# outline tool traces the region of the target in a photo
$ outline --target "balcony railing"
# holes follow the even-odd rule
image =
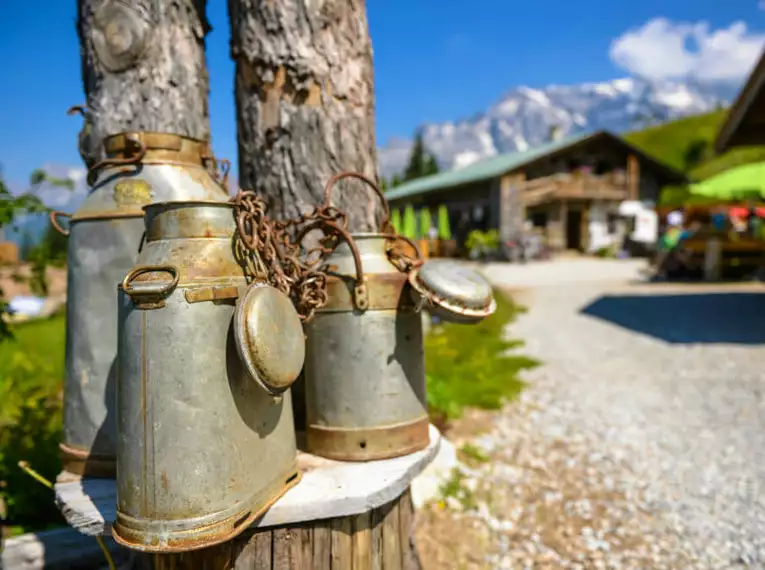
[[[574,174],[566,173],[528,180],[520,189],[521,198],[526,206],[531,206],[559,199],[585,199],[626,200],[629,196],[629,190],[626,175],[621,172],[613,172],[603,175],[593,175],[581,173]]]

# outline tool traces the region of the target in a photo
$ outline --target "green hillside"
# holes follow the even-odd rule
[[[713,148],[715,138],[726,117],[727,110],[719,110],[711,113],[689,117],[625,135],[625,139],[645,152],[686,173],[694,180],[702,180],[737,165],[765,160],[765,147],[751,147],[734,149],[720,156],[715,156]]]

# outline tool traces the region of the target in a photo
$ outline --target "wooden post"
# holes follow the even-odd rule
[[[719,280],[721,276],[722,254],[721,240],[715,236],[707,240],[705,244],[704,271],[704,277],[706,281],[715,281]]]
[[[629,154],[627,161],[628,183],[628,193],[629,199],[634,201],[639,199],[640,171],[639,161],[635,155]]]
[[[565,200],[561,200],[559,209],[560,215],[560,242],[561,250],[565,252],[568,248],[568,205]]]
[[[525,217],[525,207],[522,188],[525,181],[525,173],[518,173],[511,175],[505,176],[499,179],[499,217],[500,239],[504,242],[510,240],[517,239],[522,230]]]

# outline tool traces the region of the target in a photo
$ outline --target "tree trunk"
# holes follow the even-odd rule
[[[236,60],[236,91],[240,187],[254,190],[266,197],[275,216],[292,217],[322,202],[322,188],[328,178],[341,171],[354,170],[377,180],[377,160],[375,142],[372,52],[363,0],[229,0],[232,57]],[[332,203],[349,213],[349,227],[353,232],[377,229],[376,214],[380,212],[377,199],[356,182],[337,187]]]
[[[105,137],[128,130],[167,132],[202,140],[209,139],[208,76],[205,61],[205,35],[209,30],[205,15],[205,0],[78,0],[78,20],[77,25],[81,48],[83,85],[87,97],[86,116],[89,123],[81,134],[80,151],[87,166],[103,157],[102,141]]]

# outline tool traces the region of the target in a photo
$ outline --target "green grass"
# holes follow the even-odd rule
[[[538,361],[509,352],[514,348],[521,346],[522,341],[506,340],[504,333],[505,326],[514,320],[521,309],[502,293],[496,291],[497,309],[495,314],[476,325],[464,325],[447,323],[434,328],[425,340],[425,350],[428,399],[431,416],[436,424],[441,424],[460,417],[466,408],[499,409],[503,403],[519,394],[524,385],[519,376],[520,371],[539,365]]]
[[[62,382],[64,370],[65,321],[63,314],[48,319],[19,324],[11,327],[15,337],[0,344],[0,498],[6,507],[5,522],[11,534],[40,530],[64,523],[54,503],[51,491],[35,481],[18,467],[18,461],[26,461],[43,476],[52,480],[61,470],[57,446],[61,438],[62,414]]]
[[[710,113],[688,117],[624,135],[627,141],[672,167],[682,171],[686,170],[685,154],[689,144],[696,139],[706,141],[711,145],[716,137],[719,129],[725,119],[727,111],[721,110]]]
[[[30,359],[45,362],[50,369],[50,374],[46,377],[41,379],[45,384],[53,382],[60,384],[62,380],[64,372],[65,342],[65,315],[57,315],[48,319],[36,320],[18,324],[11,327],[15,338],[0,344],[0,379],[6,376],[8,372],[12,369],[14,357],[19,354],[26,354]]]
[[[465,511],[473,509],[477,506],[477,502],[474,493],[466,486],[465,482],[466,478],[464,473],[455,467],[450,473],[449,478],[444,481],[439,489],[441,500],[445,501],[450,498],[455,499]]]
[[[488,462],[489,458],[483,451],[473,444],[467,443],[457,450],[458,458],[464,462],[470,464],[480,464]]]
[[[720,110],[709,113],[685,118],[624,135],[626,140],[650,155],[677,169],[686,173],[692,181],[700,181],[738,165],[765,160],[765,147],[747,147],[735,148],[719,156],[714,154],[713,147],[720,128],[727,117],[727,110]],[[675,188],[668,187],[662,191],[661,203],[668,204],[682,203],[683,192]],[[698,162],[688,160],[689,149],[693,144],[702,146]]]

